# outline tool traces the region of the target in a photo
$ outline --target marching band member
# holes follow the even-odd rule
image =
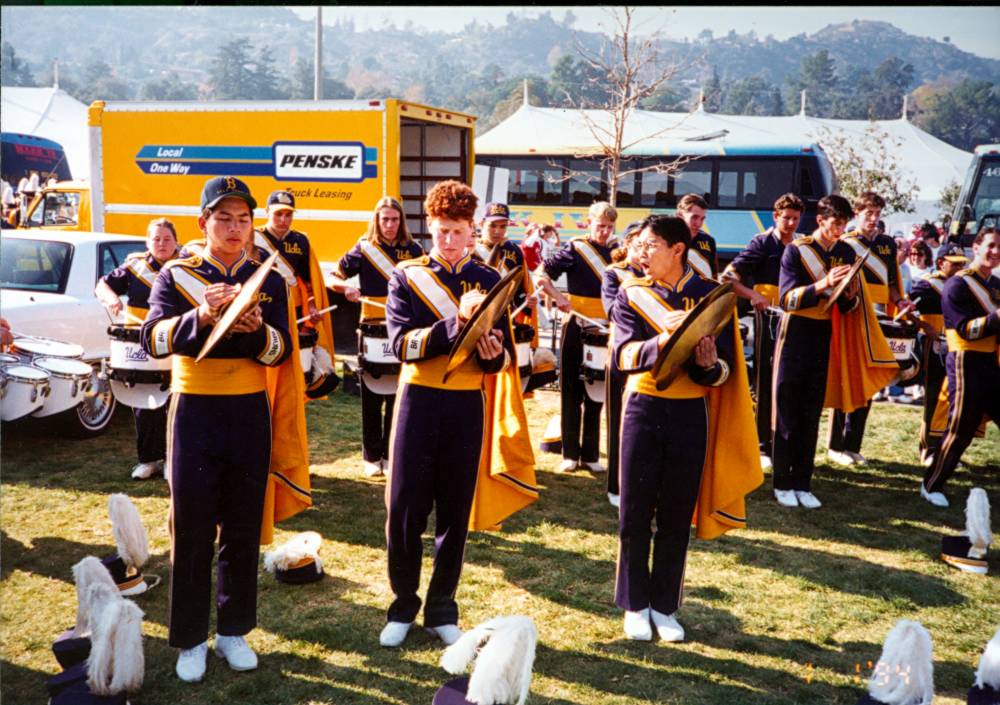
[[[977,234],[972,248],[974,256],[971,266],[948,280],[942,293],[942,306],[948,349],[946,364],[949,394],[948,424],[936,461],[926,474],[921,487],[921,495],[935,506],[948,507],[948,501],[942,490],[974,436],[984,415],[1000,426],[1000,282],[1000,278],[991,272],[1000,265],[1000,230],[986,227]]]
[[[217,177],[206,182],[202,192],[199,225],[208,241],[202,255],[167,262],[155,281],[149,301],[150,311],[141,331],[143,348],[154,357],[173,355],[172,388],[168,435],[171,502],[171,561],[169,645],[182,649],[175,670],[183,681],[198,681],[205,675],[214,543],[219,536],[216,651],[234,670],[256,669],[257,657],[243,638],[256,624],[257,562],[271,447],[271,422],[264,367],[280,365],[292,350],[286,285],[280,275],[271,272],[257,296],[257,304],[240,317],[226,337],[199,364],[194,361],[219,317],[220,309],[235,298],[240,288],[260,267],[245,252],[253,232],[252,219],[256,203],[247,186],[234,177]]]
[[[692,237],[681,218],[652,216],[643,221],[638,243],[645,277],[629,279],[621,287],[611,316],[615,327],[613,353],[621,370],[628,375],[622,419],[620,537],[615,596],[616,604],[626,611],[623,630],[630,639],[649,640],[652,636],[651,620],[662,641],[683,641],[684,630],[675,616],[682,599],[685,564],[693,516],[701,538],[713,538],[730,529],[745,525],[744,496],[761,483],[748,381],[739,346],[734,315],[717,338],[701,337],[682,373],[664,390],[658,390],[651,370],[659,353],[692,308],[719,285],[698,275],[684,260]],[[649,560],[654,517],[656,528],[651,570]]]
[[[868,191],[859,195],[854,201],[854,211],[859,227],[842,238],[845,244],[851,247],[857,257],[862,257],[867,251],[871,252],[863,268],[863,274],[876,309],[884,311],[889,304],[893,304],[898,311],[913,311],[913,304],[905,298],[897,256],[897,248],[894,238],[879,232],[879,223],[886,201],[874,192]],[[850,413],[834,410],[830,426],[828,458],[841,465],[863,464],[867,461],[860,453],[866,422],[871,406],[871,399],[865,405]]]
[[[385,322],[385,309],[377,304],[386,302],[389,282],[397,263],[422,256],[423,249],[412,237],[407,226],[402,205],[396,199],[386,196],[377,201],[367,229],[355,246],[340,259],[329,280],[334,290],[342,292],[349,302],[361,302],[361,322]],[[381,395],[370,389],[362,382],[361,397],[364,474],[369,477],[382,476],[388,465],[389,445],[396,394]],[[358,275],[359,287],[349,286],[345,280]]]
[[[606,380],[606,390],[608,478],[607,489],[609,501],[616,508],[620,506],[619,467],[620,427],[622,397],[624,393],[625,377],[616,365],[614,355],[610,355]],[[636,244],[642,222],[638,221],[628,225],[622,239],[621,246],[612,253],[612,263],[605,270],[602,282],[601,293],[602,303],[609,321],[620,288],[623,282],[631,278],[644,276],[640,263],[641,253]],[[608,346],[613,345],[613,323]]]
[[[461,571],[484,434],[483,375],[499,372],[510,362],[503,343],[509,324],[504,317],[499,328],[485,334],[477,341],[476,354],[465,361],[445,383],[443,379],[450,350],[460,330],[500,277],[495,270],[473,260],[466,254],[477,201],[470,187],[456,181],[442,181],[429,190],[424,203],[434,246],[429,255],[399,263],[390,280],[386,316],[390,339],[397,357],[402,361],[387,488],[388,517],[386,527],[389,579],[395,597],[379,642],[384,646],[398,646],[404,641],[420,609],[419,585],[422,555],[422,535],[432,508],[436,513],[434,568],[424,606],[424,626],[449,645],[459,638],[458,607],[454,597]]]
[[[740,296],[749,300],[754,310],[754,387],[756,398],[756,415],[760,452],[763,468],[769,467],[772,450],[771,427],[771,391],[773,375],[774,351],[777,329],[772,317],[767,314],[768,309],[778,305],[778,292],[781,258],[786,246],[796,238],[796,231],[804,209],[803,201],[794,193],[787,193],[777,199],[773,210],[774,226],[755,236],[727,267],[722,278],[733,283],[734,291]],[[742,282],[750,283],[751,288]]]
[[[174,224],[162,217],[149,223],[146,236],[147,252],[130,254],[123,264],[99,280],[95,288],[95,295],[113,317],[122,313],[123,304],[119,296],[128,295],[129,302],[126,310],[133,322],[143,321],[148,313],[148,301],[152,287],[158,273],[164,264],[178,255],[178,242]],[[138,464],[133,467],[131,477],[135,479],[147,479],[163,473],[166,453],[167,404],[155,409],[133,409],[137,440]]]
[[[853,249],[839,240],[852,214],[849,202],[840,196],[832,195],[822,198],[817,207],[818,230],[811,236],[800,238],[786,245],[780,263],[779,298],[784,311],[775,350],[772,408],[773,442],[772,452],[774,493],[779,504],[788,507],[818,508],[822,503],[810,492],[819,423],[826,393],[832,329],[831,313],[819,310],[830,291],[846,277],[854,260]],[[836,303],[842,312],[858,306],[857,294],[859,287],[856,279]]]
[[[944,361],[947,352],[946,343],[942,346],[940,340],[944,334],[944,322],[942,308],[942,295],[946,281],[959,272],[968,261],[962,249],[955,244],[946,244],[939,250],[936,265],[936,270],[915,280],[912,285],[910,295],[920,314],[921,325],[926,335],[921,364],[924,388],[924,406],[920,434],[920,445],[921,461],[929,467],[934,462],[943,429],[937,429],[934,420],[939,406],[943,406],[945,419],[947,414],[947,391],[942,395],[946,373]]]
[[[600,295],[604,272],[617,245],[610,242],[618,213],[608,202],[595,202],[589,209],[589,235],[585,238],[574,238],[550,257],[544,258],[544,274],[538,278],[538,284],[564,313],[575,312],[593,319],[604,319],[605,314]],[[583,361],[582,328],[574,316],[566,316],[560,344],[561,423],[563,460],[557,471],[567,472],[583,466],[597,473],[605,471],[599,460],[599,445],[601,404],[589,398],[579,374]],[[567,277],[568,298],[556,289],[552,282],[564,273]],[[583,408],[581,445],[581,403]]]
[[[689,193],[682,197],[677,205],[676,215],[685,221],[688,227],[692,238],[688,256],[688,263],[698,274],[706,278],[714,279],[718,277],[717,245],[713,237],[702,229],[706,219],[709,206],[707,202],[703,197],[693,193]]]

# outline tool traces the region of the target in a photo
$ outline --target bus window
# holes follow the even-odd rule
[[[569,190],[569,205],[589,205],[596,201],[607,200],[607,188],[599,162],[585,159],[570,159],[569,164],[568,182]]]
[[[639,205],[648,207],[671,208],[676,206],[676,198],[670,191],[670,180],[668,174],[651,170],[641,173],[641,187],[639,199]]]
[[[676,194],[674,202],[681,196],[692,193],[702,196],[711,203],[712,162],[705,160],[687,162],[679,171],[674,173],[672,177],[673,182],[673,194]]]
[[[779,196],[793,190],[794,162],[787,160],[735,160],[721,159],[720,163],[717,198],[717,207],[726,208],[761,210],[770,210]]]
[[[564,170],[562,166],[540,159],[520,160],[500,160],[499,166],[509,169],[508,202],[512,204],[525,205],[556,205],[561,204],[564,175]]]
[[[976,220],[991,214],[1000,214],[1000,159],[984,161],[982,172],[971,199],[973,210]]]
[[[623,175],[618,181],[616,191],[616,204],[619,206],[632,206],[635,202],[636,177],[635,173]],[[634,168],[630,163],[622,163],[621,169],[626,170]]]

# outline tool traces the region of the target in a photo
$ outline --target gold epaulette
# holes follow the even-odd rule
[[[652,286],[654,282],[653,278],[649,276],[642,276],[640,277],[633,277],[626,280],[621,284],[621,288],[627,288],[635,286]]]
[[[165,269],[177,266],[185,266],[194,268],[200,266],[204,259],[199,255],[191,255],[190,257],[174,259],[164,263],[162,268]]]
[[[795,240],[794,240],[789,244],[802,245],[809,245],[817,242],[816,236],[812,235],[807,235]]]
[[[413,259],[399,261],[396,265],[397,268],[413,266],[426,266],[430,264],[431,259],[429,255],[424,255],[417,258],[411,258]]]
[[[127,255],[125,259],[126,261],[133,260],[143,259],[150,254],[148,250],[146,251],[138,252],[134,252]]]
[[[623,260],[618,262],[614,262],[606,266],[609,268],[618,269],[624,269],[629,266],[627,260]]]

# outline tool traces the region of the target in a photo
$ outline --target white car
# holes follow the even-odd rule
[[[9,322],[13,333],[48,338],[80,345],[84,348],[83,360],[95,367],[91,391],[82,403],[64,415],[73,434],[85,437],[100,434],[110,422],[116,403],[107,380],[98,376],[101,361],[109,356],[110,345],[107,330],[110,320],[106,311],[93,293],[97,280],[120,265],[128,254],[145,250],[145,240],[138,237],[74,231],[4,230],[0,239],[0,314]]]

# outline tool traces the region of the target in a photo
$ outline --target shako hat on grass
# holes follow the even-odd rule
[[[324,574],[322,563],[319,553],[323,538],[317,532],[309,531],[298,534],[288,541],[265,554],[264,561],[265,568],[274,574],[278,581],[290,584],[302,584],[321,580]]]
[[[91,650],[90,629],[92,601],[101,599],[101,591],[93,586],[102,586],[104,594],[118,594],[118,588],[105,567],[97,557],[87,556],[72,567],[77,595],[77,613],[75,626],[60,635],[52,645],[54,655],[59,664],[65,669],[82,662],[88,658]]]
[[[471,676],[455,679],[442,686],[434,696],[433,705],[524,705],[529,692],[537,640],[537,631],[532,620],[524,615],[494,618],[465,633],[442,653],[441,666],[450,673],[457,675],[465,672],[471,661],[475,661]]]
[[[967,699],[967,705],[1000,705],[1000,629],[998,629],[986,647],[980,659],[975,682],[968,692]]]
[[[561,419],[560,415],[554,415],[549,421],[547,425],[539,448],[544,452],[558,454],[562,454],[561,429]]]
[[[108,506],[117,552],[101,560],[124,596],[138,595],[157,585],[160,579],[154,575],[155,581],[151,584],[147,583],[141,569],[149,559],[148,536],[136,507],[125,494],[118,493],[110,496]]]
[[[962,571],[986,575],[988,571],[988,548],[992,540],[989,499],[983,488],[972,488],[966,503],[966,531],[958,535],[946,535],[942,537],[942,546],[941,557],[945,562]]]
[[[867,693],[857,701],[857,705],[930,705],[934,697],[932,647],[930,634],[918,621],[900,620],[889,633],[885,641],[881,656],[872,673]]]

